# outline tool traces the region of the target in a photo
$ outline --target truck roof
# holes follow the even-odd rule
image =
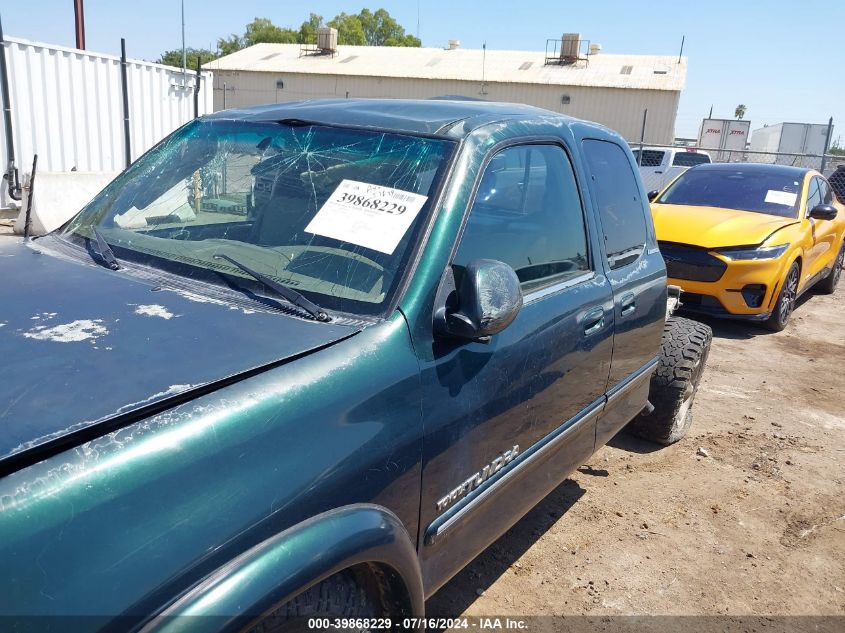
[[[204,117],[210,119],[222,119],[260,122],[293,119],[330,125],[351,125],[423,134],[441,135],[460,138],[470,133],[474,127],[512,117],[532,120],[552,118],[563,121],[584,123],[602,130],[606,128],[547,110],[523,104],[493,102],[456,98],[420,100],[384,99],[332,99],[282,103],[239,109],[230,109]],[[473,118],[473,126],[458,126],[458,130],[454,129],[454,123]]]

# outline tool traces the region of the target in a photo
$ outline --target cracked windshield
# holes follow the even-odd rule
[[[378,132],[311,125],[298,122],[250,122],[215,120],[192,122],[136,162],[96,198],[65,228],[64,237],[85,245],[99,233],[120,260],[156,266],[196,279],[225,284],[267,292],[243,266],[298,292],[323,307],[352,313],[380,314],[402,272],[453,144],[449,141]]]

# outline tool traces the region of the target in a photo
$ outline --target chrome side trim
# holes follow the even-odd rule
[[[659,358],[655,357],[635,372],[627,377],[624,381],[619,383],[609,390],[607,396],[607,408],[612,407],[618,400],[637,388],[645,380],[650,380],[651,375],[656,368],[659,362]]]
[[[495,479],[488,480],[487,484],[476,489],[476,493],[468,497],[432,522],[426,532],[425,545],[434,545],[445,537],[466,519],[510,479],[526,470],[541,457],[561,445],[574,430],[588,423],[594,422],[604,409],[606,397],[602,396],[565,423],[549,434],[514,462]]]
[[[597,278],[595,271],[590,270],[582,273],[574,277],[565,280],[530,292],[525,295],[523,304],[526,305],[580,284]]]

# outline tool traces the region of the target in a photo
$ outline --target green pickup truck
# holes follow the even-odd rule
[[[623,138],[603,127],[523,105],[460,101],[336,100],[296,103],[222,112],[188,123],[134,163],[63,228],[39,239],[0,242],[0,359],[0,620],[4,630],[105,631],[265,631],[291,628],[420,629],[426,599],[624,427],[665,445],[684,435],[712,336],[706,326],[667,315],[667,279],[635,161]]]

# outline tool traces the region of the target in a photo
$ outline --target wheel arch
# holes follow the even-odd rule
[[[258,544],[207,576],[168,607],[141,630],[161,632],[179,629],[193,632],[238,630],[248,623],[326,579],[342,571],[351,570],[366,583],[365,589],[372,595],[377,591],[380,604],[395,617],[424,615],[424,603],[422,578],[415,548],[401,521],[388,509],[370,504],[353,504],[317,515]],[[214,616],[184,618],[175,616]]]
[[[799,269],[799,287],[800,289],[801,276],[803,269],[803,250],[799,245],[795,245],[789,252],[789,257],[785,259],[783,264],[779,269],[770,290],[767,294],[768,298],[766,305],[768,310],[773,310],[786,278],[787,273],[793,264],[797,262]]]

